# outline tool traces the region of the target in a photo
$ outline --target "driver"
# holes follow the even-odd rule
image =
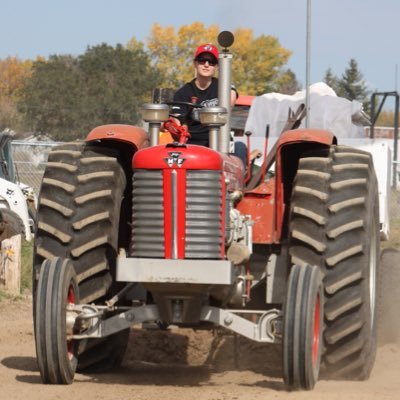
[[[214,77],[218,68],[218,50],[213,44],[203,44],[197,48],[194,56],[195,78],[180,88],[174,95],[174,101],[181,101],[193,103],[206,107],[213,107],[218,105],[218,79]],[[198,145],[209,146],[209,131],[208,127],[202,125],[199,120],[198,109],[194,108],[185,122],[192,137],[188,141],[189,144],[194,144]],[[238,94],[234,86],[232,84],[231,97],[231,107],[235,104]],[[173,111],[182,114],[187,114],[187,106],[174,106]],[[235,154],[237,147],[235,143]]]

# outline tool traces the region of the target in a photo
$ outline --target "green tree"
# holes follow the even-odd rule
[[[336,92],[337,92],[338,88],[338,79],[336,75],[335,76],[331,68],[328,68],[323,79],[324,82]]]
[[[95,126],[110,123],[122,123],[135,124],[140,120],[139,108],[146,99],[150,99],[152,89],[157,86],[158,78],[156,71],[150,64],[149,56],[139,47],[130,50],[118,44],[115,48],[104,44],[88,49],[86,53],[78,58],[79,69],[84,83],[84,92],[82,96],[82,128],[86,132]]]
[[[339,79],[333,72],[331,68],[328,68],[323,79],[324,82],[334,90],[337,96],[345,98],[349,100],[356,100],[363,104],[364,111],[369,112],[370,106],[369,92],[362,74],[359,70],[356,60],[352,59],[349,62],[349,66]]]
[[[341,79],[338,80],[337,87],[337,95],[348,99],[349,100],[356,100],[363,104],[365,110],[368,112],[370,108],[369,92],[366,84],[362,74],[359,70],[356,60],[352,59],[349,62],[349,66],[342,75]]]
[[[301,86],[299,82],[298,82],[295,74],[291,69],[287,69],[282,72],[277,79],[275,91],[279,93],[290,95],[292,95],[296,92],[300,90],[301,90]]]
[[[235,36],[235,41],[231,49],[234,55],[233,68],[233,81],[241,94],[255,95],[274,90],[279,86],[279,81],[284,73],[282,69],[289,59],[291,52],[281,46],[277,38],[263,35],[255,38],[251,29],[238,29],[233,32]],[[190,25],[181,26],[177,31],[171,26],[162,27],[159,23],[154,25],[147,43],[152,61],[158,70],[161,77],[163,87],[177,88],[194,77],[193,54],[198,45],[209,42],[216,43],[219,30],[217,25],[206,26],[198,21]],[[132,43],[127,43],[129,48]]]
[[[69,140],[74,138],[79,127],[81,84],[78,67],[76,59],[71,56],[66,56],[52,55],[48,61],[40,60],[33,63],[32,76],[27,80],[22,92],[22,96],[18,104],[20,111],[24,113],[27,126],[37,134],[50,134],[54,139],[61,140]]]
[[[32,76],[26,83],[19,106],[25,112],[26,118],[32,130],[37,133],[46,133],[57,140],[69,140],[77,138],[84,138],[92,128],[99,125],[113,123],[121,123],[136,124],[139,119],[138,109],[145,99],[150,99],[151,90],[157,83],[157,75],[155,69],[151,67],[149,57],[140,47],[130,50],[120,45],[114,47],[104,44],[86,49],[85,53],[77,58],[70,56],[51,56],[48,61],[39,61],[34,63]]]

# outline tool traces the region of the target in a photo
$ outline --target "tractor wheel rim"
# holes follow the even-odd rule
[[[374,229],[373,231],[371,241],[370,251],[369,258],[369,298],[370,314],[371,318],[370,321],[370,325],[371,331],[374,327],[375,323],[375,313],[376,291],[376,275],[377,271],[376,258],[377,256],[375,242],[376,244],[376,233]]]
[[[75,342],[72,338],[71,340],[67,340],[67,357],[71,362],[74,357],[74,352]],[[70,285],[68,289],[67,300],[67,305],[74,305],[75,303],[75,294],[74,289],[72,285]]]
[[[320,297],[319,292],[316,297],[314,312],[313,336],[312,350],[312,354],[313,366],[314,367],[317,365],[320,345],[320,330],[321,328],[320,323],[320,319],[321,315],[320,314],[321,310]]]

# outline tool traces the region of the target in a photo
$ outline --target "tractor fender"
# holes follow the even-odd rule
[[[323,144],[327,145],[336,144],[337,140],[335,136],[332,132],[326,130],[314,129],[294,129],[282,133],[278,141],[278,148],[284,145],[288,144],[292,144],[300,142],[314,142]]]
[[[301,156],[305,153],[319,151],[328,152],[331,145],[337,144],[337,140],[335,136],[332,132],[326,130],[312,129],[297,129],[284,132],[280,137],[277,144],[276,163],[275,169],[276,177],[275,207],[276,223],[276,239],[280,241],[282,232],[282,228],[284,217],[285,207],[290,201],[291,196],[292,184],[298,168],[298,163]]]
[[[119,124],[109,124],[96,127],[89,133],[86,139],[87,142],[96,141],[111,140],[117,142],[124,143],[131,146],[135,148],[134,152],[139,149],[143,148],[148,147],[149,143],[147,132],[143,129],[139,127],[131,125]]]
[[[332,145],[337,145],[337,140],[334,134],[330,131],[314,129],[294,129],[282,133],[277,142],[276,161],[275,171],[276,175],[276,179],[278,186],[283,182],[291,183],[297,170],[298,161],[304,152],[311,151],[318,149],[328,148]]]
[[[309,151],[313,152],[317,151],[328,152],[331,145],[336,144],[337,140],[333,133],[324,130],[310,129],[297,129],[283,132],[275,144],[273,151],[276,149],[275,158],[275,173],[273,177],[262,183],[252,190],[246,192],[244,199],[236,206],[242,213],[251,215],[254,221],[253,232],[253,239],[254,243],[268,244],[276,243],[280,243],[283,229],[284,217],[286,206],[290,203],[292,184],[298,168],[298,163],[299,159],[304,153]]]
[[[123,169],[126,179],[127,184],[124,196],[126,204],[124,206],[126,210],[131,209],[132,193],[132,178],[133,174],[132,165],[132,160],[137,151],[149,147],[149,143],[148,136],[145,130],[139,127],[130,125],[116,124],[110,124],[108,125],[98,126],[90,132],[86,139],[87,143],[102,147],[114,151],[118,159],[118,162]],[[131,217],[125,216],[127,219]]]

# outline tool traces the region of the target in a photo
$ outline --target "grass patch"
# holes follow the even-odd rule
[[[32,288],[32,269],[33,247],[33,241],[29,242],[23,239],[21,247],[21,293],[23,294],[27,292],[31,292]]]
[[[24,295],[30,294],[32,289],[32,268],[33,246],[33,242],[27,242],[26,240],[22,240],[21,247],[21,291],[20,295],[12,295],[4,290],[5,289],[0,289],[0,301],[5,300],[13,300],[11,301],[22,299]]]
[[[13,296],[12,296],[6,292],[4,290],[0,289],[0,301],[4,300],[8,300],[13,298]]]

